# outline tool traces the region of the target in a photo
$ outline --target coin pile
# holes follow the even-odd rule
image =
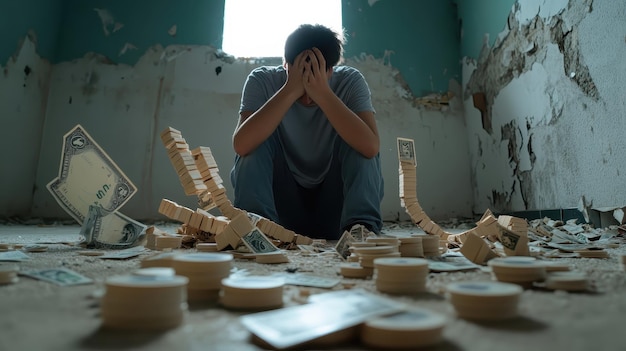
[[[546,266],[533,257],[525,256],[511,256],[505,257],[495,258],[488,261],[488,265],[491,267],[493,275],[498,281],[518,284],[525,287],[530,287],[535,282],[544,280],[546,275]]]
[[[564,271],[562,272],[554,272],[548,273],[545,283],[546,288],[552,290],[577,291],[583,291],[588,290],[589,286],[588,278],[583,272],[569,271]]]
[[[366,268],[374,268],[374,259],[388,257],[400,257],[400,254],[398,250],[398,246],[392,246],[382,245],[384,246],[360,247],[354,247],[353,252],[358,256],[360,265]]]
[[[224,278],[221,283],[222,287],[219,296],[219,301],[225,308],[252,310],[266,310],[278,308],[283,305],[283,295],[284,279],[276,277],[254,276],[246,276],[235,278]]]
[[[375,281],[377,289],[382,292],[392,294],[412,294],[422,292],[426,290],[426,282],[429,270],[427,260],[419,258],[413,258],[388,257],[384,258],[376,258],[374,262],[376,274]]]
[[[188,301],[201,301],[216,300],[220,291],[222,279],[227,278],[230,274],[233,255],[228,253],[187,253],[174,256],[171,267],[175,270],[176,274],[187,277],[189,280],[187,287],[187,295]]]
[[[362,267],[358,262],[344,262],[340,264],[340,273],[343,277],[348,278],[367,278],[372,276],[374,272],[373,268],[366,267]]]
[[[399,251],[402,257],[424,257],[424,252],[422,244],[422,237],[416,236],[411,236],[409,237],[402,237],[398,238],[400,242]]]
[[[366,242],[362,241],[364,242],[352,242],[350,245],[349,249],[351,253],[347,258],[348,263],[349,262],[354,262],[358,263],[359,261],[359,256],[354,252],[354,248],[361,247],[372,247],[376,246],[376,242]]]
[[[152,275],[148,274],[140,275],[125,275],[113,276],[106,279],[105,284],[106,291],[101,301],[102,326],[116,329],[139,330],[159,330],[172,328],[181,324],[187,311],[186,294],[186,286],[189,280],[185,277],[177,276]]]
[[[17,283],[19,280],[18,275],[19,267],[16,265],[11,265],[13,264],[9,265],[0,265],[0,285]]]
[[[442,315],[420,308],[413,308],[413,309],[389,316],[381,317],[368,321],[362,326],[360,337],[362,342],[366,345],[374,348],[383,349],[414,349],[434,345],[440,343],[442,339],[442,332],[446,323],[446,318]]]
[[[524,289],[516,284],[497,282],[486,282],[456,282],[447,285],[446,289],[447,291],[446,296],[455,309],[458,316],[462,318],[474,320],[501,320],[516,317],[518,314],[518,306],[519,298]]]
[[[413,234],[412,237],[416,237],[421,238],[421,243],[423,252],[423,256],[429,257],[430,256],[440,256],[440,240],[439,236],[434,235],[422,234]]]

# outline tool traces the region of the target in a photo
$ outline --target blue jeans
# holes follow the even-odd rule
[[[375,233],[380,233],[382,226],[382,217],[380,207],[384,192],[384,186],[379,155],[369,159],[363,156],[347,144],[338,135],[335,143],[332,163],[328,172],[323,181],[313,189],[300,186],[287,166],[278,134],[274,132],[271,136],[251,153],[243,157],[237,155],[230,175],[235,195],[234,206],[260,215],[300,234],[313,238],[337,240],[344,231],[357,223],[362,224]]]

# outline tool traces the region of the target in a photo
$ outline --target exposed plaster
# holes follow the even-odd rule
[[[475,63],[466,58],[466,67],[476,66],[465,80],[464,100],[474,101],[474,106],[481,112],[483,133],[477,134],[477,156],[472,173],[472,182],[478,186],[491,186],[478,192],[475,196],[488,196],[490,205],[499,210],[510,210],[521,205],[527,210],[536,196],[532,172],[537,159],[533,147],[533,128],[554,125],[564,116],[564,101],[557,74],[547,72],[548,67],[562,67],[562,81],[570,81],[593,101],[600,101],[600,95],[582,55],[579,43],[578,25],[592,9],[592,0],[575,1],[559,0],[560,4],[551,1],[548,8],[528,6],[531,1],[522,3],[527,7],[523,12],[518,0],[509,16],[507,29],[499,35],[492,49],[486,40],[479,58]],[[502,165],[504,154],[508,156],[509,167],[505,167],[493,175],[489,174]],[[479,181],[485,177],[503,177],[497,186],[487,181]],[[545,94],[522,93],[528,90],[538,89]],[[517,111],[522,115],[510,115],[511,111]],[[481,104],[476,103],[483,96],[485,101]],[[496,112],[496,99],[501,100]],[[531,98],[540,100],[531,102],[526,99]],[[523,94],[514,96],[513,91]],[[561,157],[566,158],[567,150]],[[555,60],[560,54],[561,60]],[[499,121],[492,121],[492,116]]]
[[[501,89],[523,73],[531,69],[534,64],[545,60],[547,47],[551,44],[557,44],[564,58],[563,73],[576,82],[583,92],[594,99],[599,99],[599,95],[589,71],[579,50],[577,25],[581,22],[585,15],[592,10],[592,0],[574,1],[569,2],[567,8],[550,18],[545,19],[537,15],[527,24],[520,25],[516,14],[521,10],[518,2],[508,20],[508,28],[492,48],[488,47],[486,42],[476,67],[466,86],[465,99],[469,98],[475,93],[485,93],[489,109],[492,105],[494,100]]]

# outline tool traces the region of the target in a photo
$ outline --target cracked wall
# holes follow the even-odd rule
[[[626,3],[595,0],[572,1],[518,0],[507,18],[502,18],[504,28],[492,47],[484,46],[479,58],[463,57],[465,115],[468,126],[474,190],[474,212],[480,213],[489,207],[497,211],[515,211],[536,209],[576,207],[581,195],[593,200],[594,205],[611,206],[623,204],[626,192],[613,186],[624,180],[624,145],[619,142],[626,112],[622,83],[626,77],[626,64],[623,59],[626,49],[623,38],[626,31]],[[474,102],[477,94],[484,94],[485,110],[481,115]],[[485,112],[491,129],[485,128]]]

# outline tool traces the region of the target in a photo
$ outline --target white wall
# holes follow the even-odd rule
[[[626,59],[626,2],[605,0],[587,1],[563,1],[519,0],[510,19],[510,27],[504,30],[492,48],[485,47],[479,60],[464,58],[463,63],[463,79],[465,114],[471,159],[471,172],[474,202],[473,211],[479,213],[488,208],[504,211],[576,207],[583,196],[595,206],[623,206],[626,199],[626,157],[624,138],[626,128]],[[487,94],[493,128],[491,135],[482,128],[480,111],[473,107],[472,94],[481,91]]]
[[[19,216],[30,211],[35,183],[35,176],[39,154],[51,66],[49,62],[40,58],[37,54],[35,44],[26,36],[15,55],[9,59],[4,68],[0,63],[0,121],[2,125],[0,141],[0,150],[2,150],[2,159],[0,167],[0,215],[6,217]]]

